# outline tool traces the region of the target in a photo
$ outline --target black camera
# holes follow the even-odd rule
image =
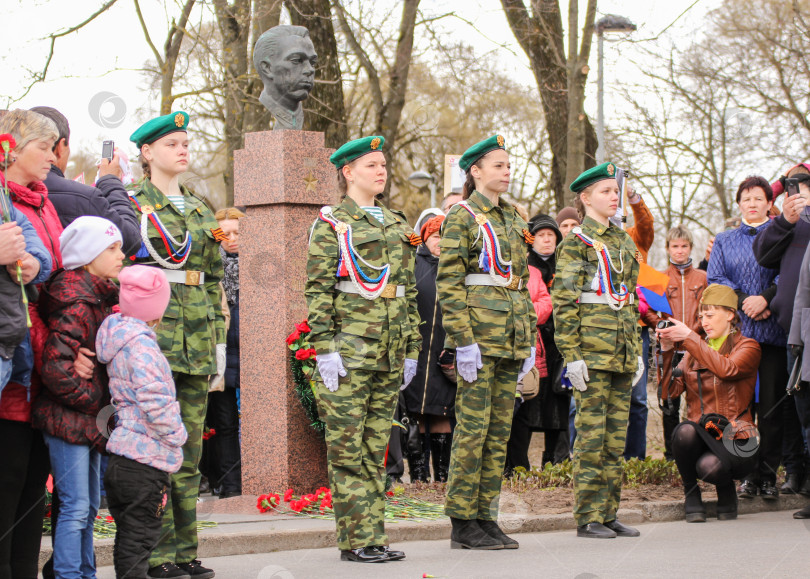
[[[661,320],[656,324],[656,328],[660,330],[661,330],[675,326],[673,325],[675,324],[668,320]]]

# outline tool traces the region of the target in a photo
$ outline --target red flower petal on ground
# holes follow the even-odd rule
[[[311,332],[311,329],[308,324],[306,320],[302,322],[295,325],[296,330],[299,332],[303,333],[307,333]]]

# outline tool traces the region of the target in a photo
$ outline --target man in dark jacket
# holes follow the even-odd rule
[[[49,118],[56,124],[59,134],[53,150],[57,160],[44,182],[63,227],[67,227],[73,220],[83,215],[98,216],[109,220],[117,225],[121,232],[124,241],[122,251],[128,256],[137,251],[141,244],[140,227],[121,179],[122,173],[117,152],[111,161],[102,158],[98,171],[97,186],[90,186],[70,180],[64,177],[70,153],[69,141],[70,131],[67,119],[54,108],[42,106],[30,109]]]
[[[800,182],[800,192],[784,199],[782,214],[776,217],[770,227],[765,229],[754,241],[753,250],[758,263],[764,267],[779,269],[779,276],[776,293],[769,307],[781,327],[789,334],[793,313],[794,298],[797,291],[802,260],[810,239],[810,211],[806,208],[810,194],[810,164],[804,163],[794,167],[788,172],[787,177],[796,177]],[[810,392],[803,389],[794,395],[798,417],[792,411],[786,414],[784,428],[783,460],[787,474],[785,485],[780,489],[784,493],[795,493],[810,494],[810,464],[803,442],[800,424],[810,424]],[[774,198],[784,191],[784,177],[772,185]],[[795,358],[788,349],[788,373],[792,368]],[[802,484],[802,470],[805,478]]]

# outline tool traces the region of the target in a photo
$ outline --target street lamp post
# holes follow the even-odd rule
[[[605,32],[619,32],[627,34],[636,30],[636,25],[626,18],[618,15],[606,15],[596,22],[595,27],[595,31],[598,37],[598,102],[597,125],[597,133],[598,147],[596,153],[596,160],[597,164],[602,164],[605,159],[604,110],[604,67],[603,63],[604,51],[603,45]]]
[[[430,207],[436,207],[436,189],[437,191],[436,178],[425,171],[416,171],[408,177],[408,181],[418,188],[421,188],[425,186],[429,186],[430,194]]]

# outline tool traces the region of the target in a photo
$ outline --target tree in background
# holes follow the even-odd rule
[[[555,194],[557,209],[573,204],[574,194],[568,190],[568,185],[583,171],[594,164],[597,145],[596,134],[584,110],[584,91],[589,69],[588,64],[596,10],[596,0],[587,0],[581,42],[579,38],[579,0],[569,0],[567,45],[562,23],[561,7],[557,0],[531,0],[528,7],[525,0],[500,0],[511,29],[519,44],[528,57],[542,101],[547,135],[552,152],[551,187]]]

